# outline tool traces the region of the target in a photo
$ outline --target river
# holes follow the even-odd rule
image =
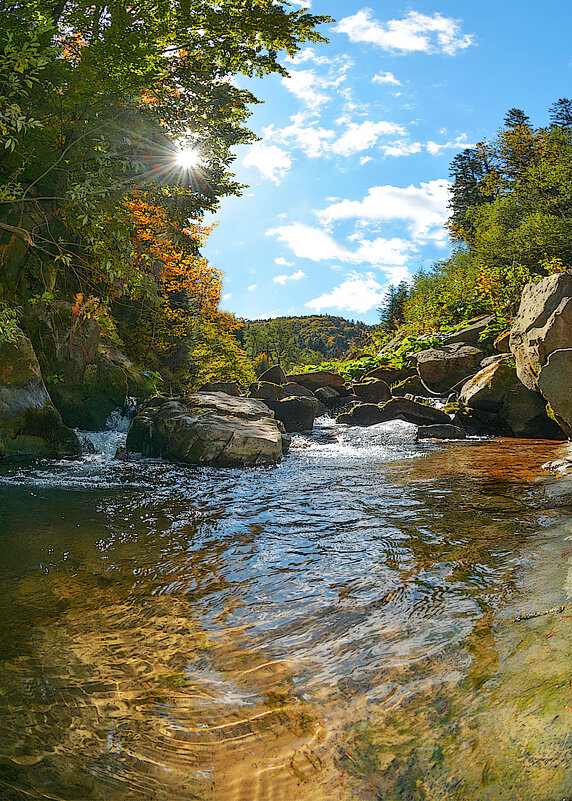
[[[526,440],[475,440],[415,444],[415,426],[397,421],[363,429],[347,429],[323,418],[311,435],[295,435],[290,455],[277,467],[246,469],[187,468],[151,460],[124,462],[111,458],[126,435],[123,423],[84,438],[89,449],[80,460],[0,466],[0,801],[33,799],[131,801],[404,801],[490,800],[564,801],[572,798],[572,647],[571,509],[542,465],[563,455],[563,444]]]

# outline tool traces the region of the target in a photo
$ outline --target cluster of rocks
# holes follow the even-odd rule
[[[328,370],[286,375],[280,366],[273,366],[245,391],[234,382],[211,382],[190,396],[175,398],[152,396],[141,402],[127,438],[127,452],[167,458],[189,464],[252,465],[277,463],[288,449],[291,432],[312,430],[315,418],[328,412],[340,423],[356,426],[369,426],[398,419],[418,425],[418,438],[463,438],[468,434],[496,434],[520,437],[564,439],[572,435],[572,274],[560,273],[526,286],[518,314],[510,330],[493,341],[485,335],[493,318],[481,317],[447,338],[445,345],[415,353],[409,368],[378,367],[358,382],[346,384],[340,374]],[[73,427],[101,429],[111,410],[123,406],[127,393],[144,398],[151,392],[143,374],[119,352],[101,342],[98,323],[88,318],[76,324],[69,303],[45,305],[31,316],[17,342],[0,342],[0,456],[56,456],[74,454],[80,449]],[[52,378],[48,392],[41,375]]]

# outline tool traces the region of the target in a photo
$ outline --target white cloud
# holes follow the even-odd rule
[[[447,217],[447,207],[450,183],[443,178],[427,182],[423,182],[418,186],[399,187],[388,185],[371,187],[367,195],[360,201],[345,200],[334,204],[317,213],[321,222],[327,225],[336,220],[355,219],[362,221],[381,221],[400,220],[407,223],[409,232],[417,240],[437,239],[441,240],[445,238],[444,223]]]
[[[316,262],[328,259],[338,259],[344,261],[350,261],[352,257],[351,251],[340,245],[327,232],[297,222],[290,225],[269,229],[265,234],[278,236],[279,241],[283,242],[300,258],[306,258]]]
[[[318,58],[310,48],[310,52],[306,51],[306,58],[301,60],[308,60],[320,65],[327,64],[326,74],[319,74],[313,69],[292,69],[287,77],[282,78],[282,83],[286,89],[303,101],[310,110],[315,111],[330,100],[330,93],[324,90],[338,90],[345,79],[347,71],[354,62],[346,55],[337,56],[332,59]]]
[[[257,288],[257,284],[252,284],[248,286],[247,289],[248,292],[252,292],[256,290]]]
[[[411,10],[404,19],[395,19],[382,23],[374,19],[372,9],[364,8],[353,15],[342,19],[333,30],[347,34],[352,42],[361,42],[370,43],[386,50],[404,53],[420,52],[431,53],[442,53],[451,55],[474,44],[473,36],[461,33],[459,21],[445,17],[436,12],[432,17]]]
[[[266,178],[279,185],[280,181],[292,165],[292,160],[287,152],[277,146],[258,141],[252,145],[242,161],[243,165],[248,167],[253,166]]]
[[[352,264],[367,263],[383,269],[405,265],[411,253],[416,251],[416,245],[408,239],[378,237],[372,240],[365,239],[362,233],[358,232],[349,237],[349,241],[358,243],[355,251],[340,244],[328,233],[318,228],[314,228],[300,223],[293,224],[268,230],[266,235],[275,235],[283,242],[300,258],[306,258],[313,261],[336,260]],[[283,279],[303,278],[304,274],[300,270],[292,276],[279,276],[273,280],[279,283],[284,283]]]
[[[223,295],[221,299],[222,301],[226,301],[232,298],[232,293],[227,293]]]
[[[377,281],[373,273],[369,272],[363,274],[353,271],[345,276],[345,280],[333,290],[305,303],[305,306],[318,312],[331,308],[363,314],[378,306],[384,300],[386,288]]]
[[[398,157],[410,155],[421,152],[423,145],[419,142],[410,142],[406,140],[399,140],[386,144],[379,145],[381,150],[385,156],[394,157]]]
[[[297,281],[307,277],[305,273],[300,269],[290,275],[278,275],[273,278],[273,282],[278,284],[285,285],[287,281]]]
[[[313,158],[321,156],[326,146],[327,140],[335,138],[335,131],[315,126],[307,120],[304,114],[296,114],[291,117],[292,124],[281,129],[274,129],[273,125],[266,127],[263,131],[264,136],[285,144],[291,144],[300,148],[308,157]]]
[[[432,155],[439,155],[442,151],[452,149],[464,149],[474,147],[474,143],[468,143],[467,140],[466,134],[462,134],[455,139],[441,144],[430,141],[425,145],[428,152]]]
[[[393,84],[399,86],[402,84],[391,72],[383,72],[377,74],[373,76],[372,81],[374,83],[385,84],[383,83]]]
[[[293,266],[293,263],[288,261],[283,257],[278,257],[274,259],[274,262],[278,265],[282,266],[289,267]]]
[[[349,156],[353,154],[372,147],[377,141],[380,136],[392,134],[404,135],[406,132],[402,126],[392,122],[382,121],[375,123],[368,120],[361,123],[349,123],[348,127],[344,134],[331,146],[332,151],[343,156]]]
[[[405,265],[409,258],[412,252],[416,251],[416,245],[408,239],[402,239],[395,237],[388,239],[381,237],[370,240],[363,239],[361,233],[356,233],[350,239],[359,241],[359,246],[353,255],[353,261],[356,263],[362,263],[367,262],[373,265],[383,266],[388,265]]]

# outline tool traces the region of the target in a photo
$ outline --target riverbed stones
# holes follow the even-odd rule
[[[518,381],[514,367],[506,363],[506,359],[490,364],[482,369],[462,386],[459,397],[460,401],[468,407],[485,411],[498,411],[501,407],[507,391],[515,387]]]
[[[79,453],[80,445],[76,433],[63,424],[61,417],[51,401],[40,372],[40,367],[30,339],[19,330],[14,342],[0,341],[0,459],[8,459],[69,456]]]
[[[460,381],[476,371],[480,362],[484,356],[483,349],[459,342],[418,352],[414,356],[420,378],[428,385],[431,390],[447,392]]]
[[[452,424],[441,424],[439,425],[419,426],[416,436],[417,440],[428,439],[437,439],[441,440],[452,439],[466,439],[466,432],[461,428]]]
[[[565,272],[549,276],[536,283],[529,283],[524,288],[518,312],[511,327],[510,338],[510,348],[515,358],[517,374],[522,383],[529,389],[537,390],[540,371],[551,353],[556,350],[572,348],[572,274]]]
[[[255,398],[263,400],[270,400],[277,401],[282,400],[285,396],[285,392],[282,386],[278,384],[265,381],[259,381],[258,383],[251,386],[247,394],[248,398]]]
[[[376,378],[385,381],[390,386],[394,385],[412,376],[416,375],[416,370],[409,368],[398,368],[386,366],[382,366],[372,370],[366,374],[365,379]]]
[[[192,465],[246,466],[278,463],[282,457],[283,447],[287,442],[273,413],[262,400],[238,398],[221,393],[197,393],[182,399],[171,399],[155,395],[142,405],[130,426],[126,446],[129,453],[139,453],[147,457],[159,457]]]
[[[389,386],[384,380],[373,378],[369,380],[352,386],[353,393],[364,403],[382,403],[388,400],[391,396],[391,391]]]

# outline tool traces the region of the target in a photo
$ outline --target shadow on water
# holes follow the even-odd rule
[[[290,456],[277,468],[242,470],[186,469],[158,462],[116,463],[102,447],[79,461],[0,468],[0,800],[57,799],[253,801],[342,801],[358,799],[532,799],[554,801],[572,797],[570,622],[566,583],[570,511],[547,500],[541,468],[561,447],[549,442],[499,441],[415,445],[413,427],[399,422],[355,431],[325,425],[310,436],[297,436]]]

